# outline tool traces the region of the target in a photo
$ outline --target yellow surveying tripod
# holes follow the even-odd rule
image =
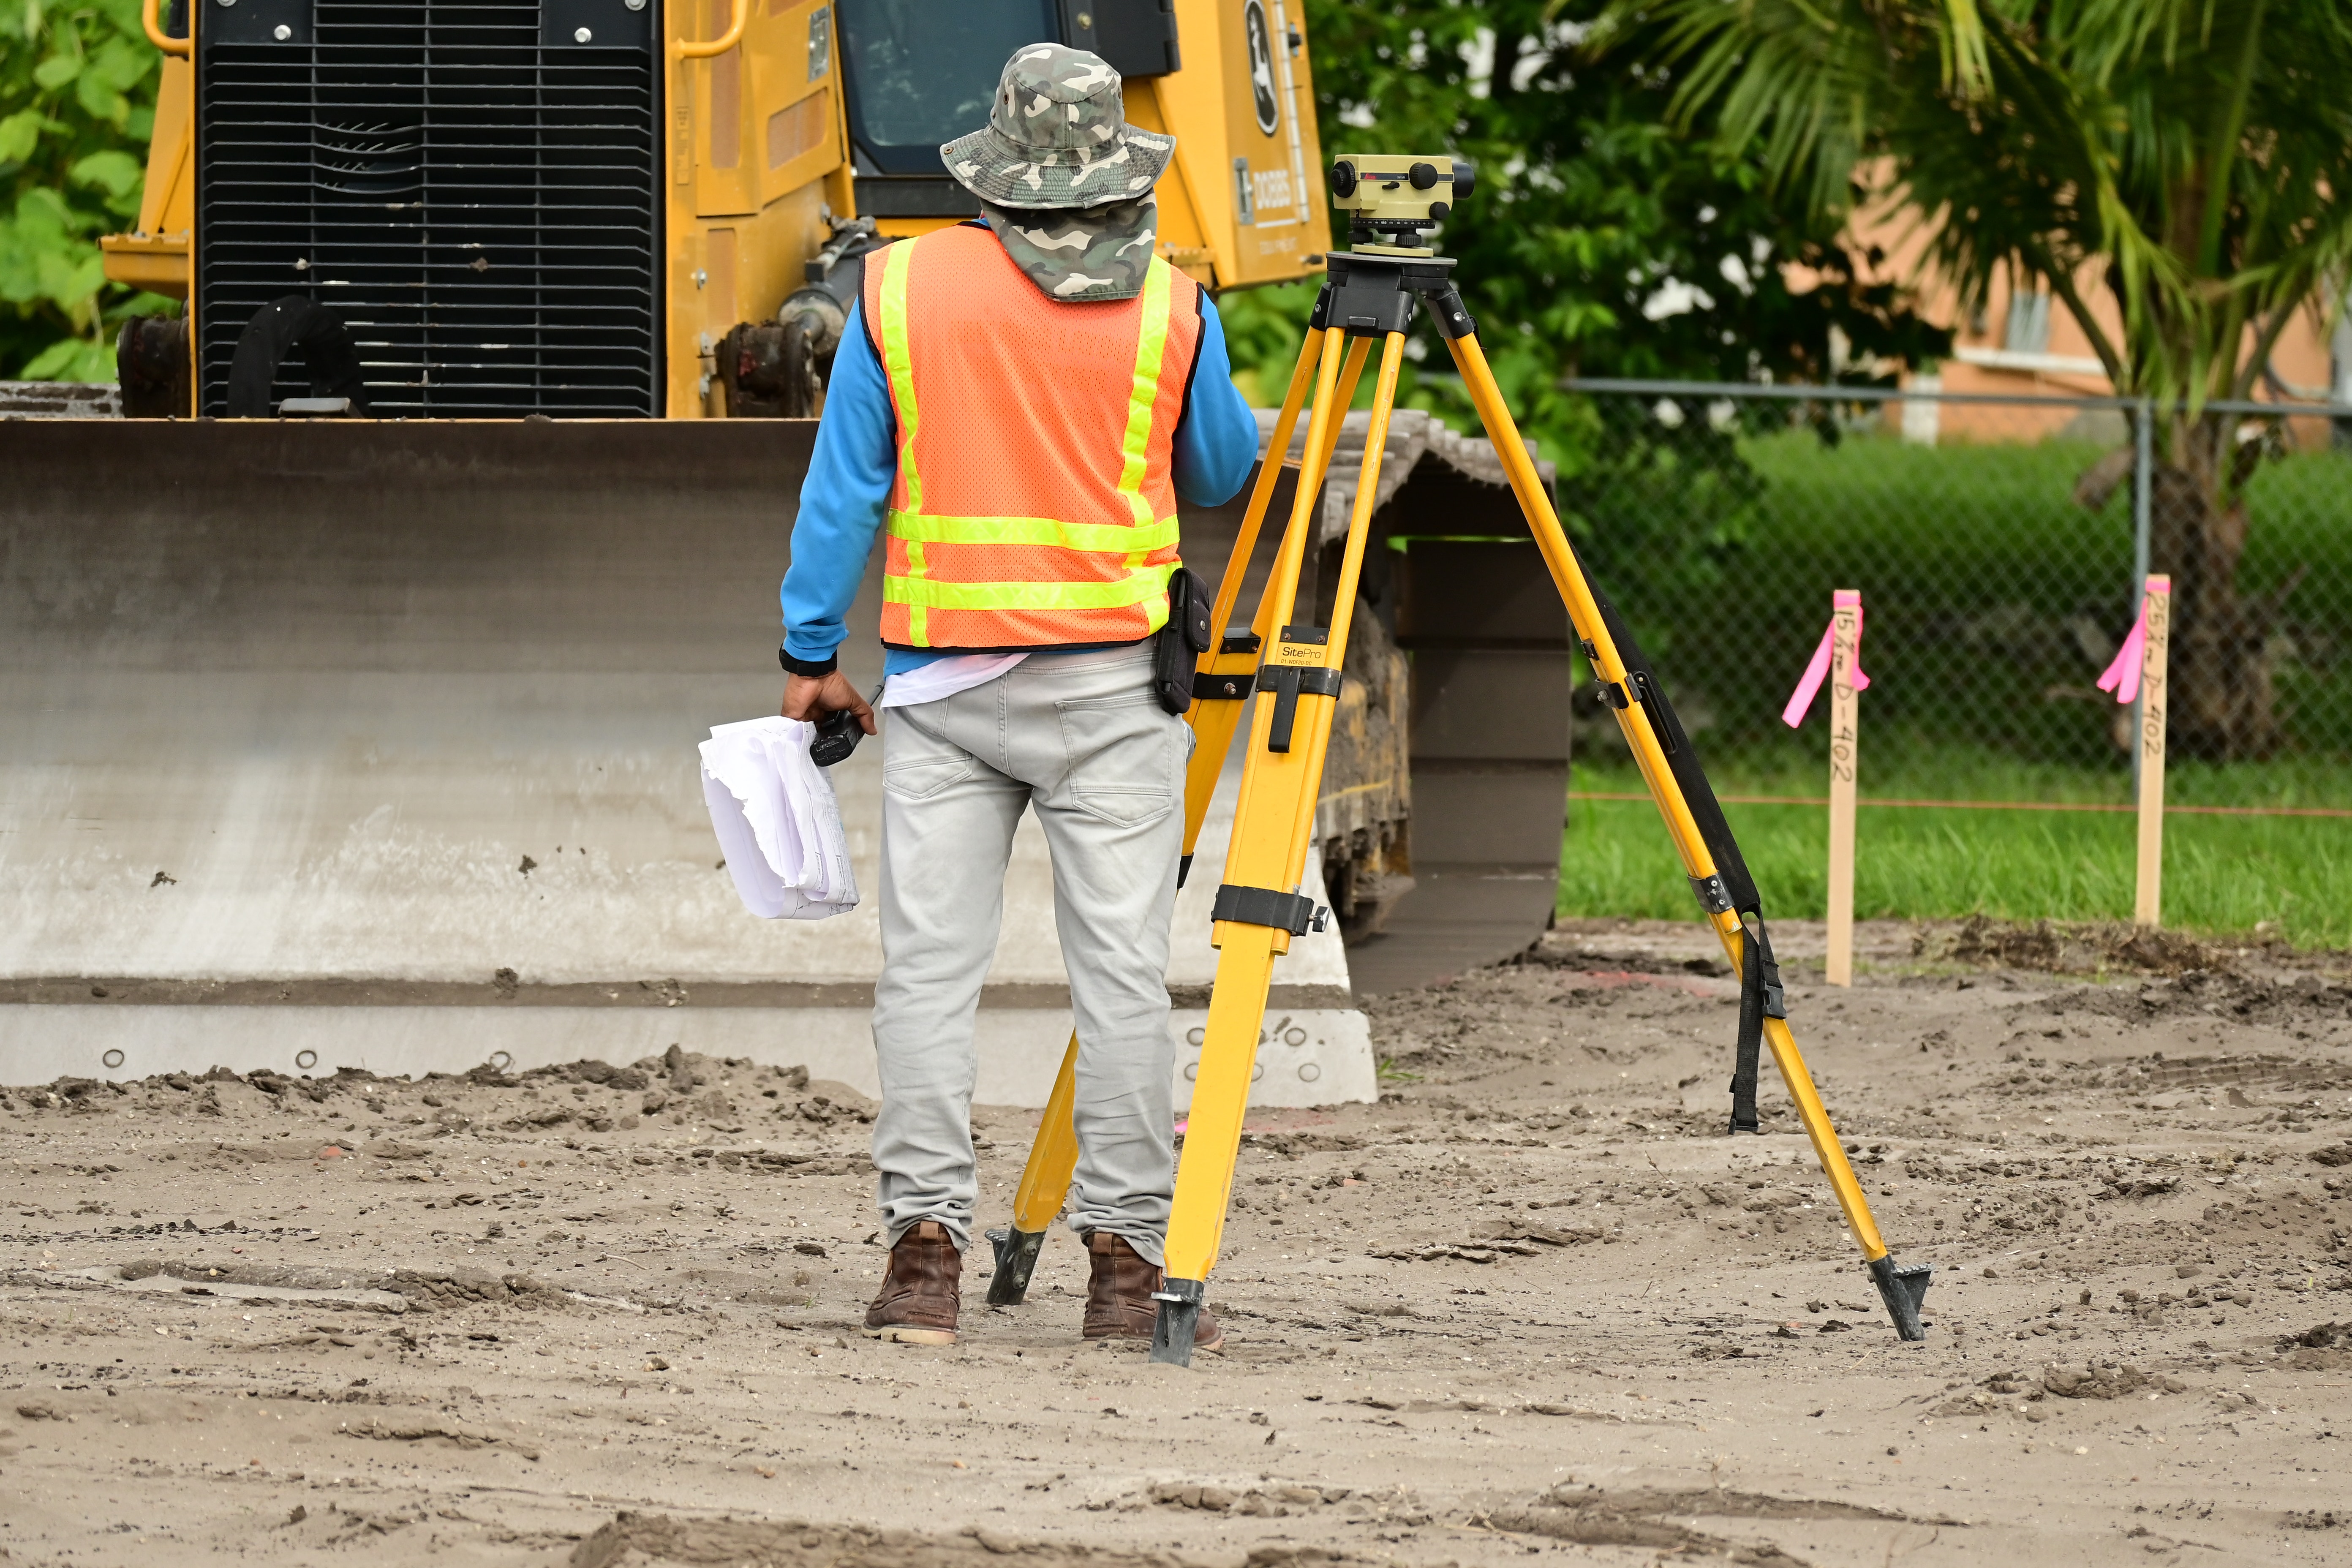
[[[1197,747],[1187,780],[1187,863],[1246,696],[1257,694],[1228,855],[1213,906],[1212,940],[1220,953],[1169,1229],[1151,1359],[1188,1365],[1209,1271],[1217,1258],[1274,960],[1323,917],[1301,882],[1407,330],[1424,300],[1477,410],[1591,663],[1682,858],[1692,889],[1742,979],[1730,1131],[1756,1131],[1759,1048],[1767,1045],[1900,1338],[1918,1341],[1929,1265],[1898,1266],[1885,1243],[1790,1033],[1758,892],[1693,749],[1650,667],[1613,608],[1594,590],[1567,537],[1492,375],[1452,277],[1454,262],[1416,243],[1471,186],[1472,171],[1449,160],[1383,155],[1343,157],[1329,171],[1336,205],[1355,212],[1351,249],[1329,255],[1328,277],[1213,612],[1209,651],[1195,682]],[[1318,500],[1347,406],[1374,341],[1382,345],[1364,453],[1328,628],[1291,622]],[[1075,1039],[1020,1183],[1014,1226],[991,1235],[999,1255],[991,1303],[1022,1300],[1045,1232],[1066,1196],[1076,1153],[1070,1119]],[[1249,634],[1228,635],[1234,601],[1311,379],[1314,397],[1290,518]]]

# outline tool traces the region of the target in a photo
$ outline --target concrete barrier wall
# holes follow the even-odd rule
[[[734,1054],[752,1054],[753,1006],[708,1006],[740,986],[846,986],[847,1018],[880,965],[872,907],[826,922],[762,922],[745,914],[717,860],[694,753],[710,725],[772,711],[780,688],[776,596],[814,423],[233,424],[0,422],[0,988],[29,1010],[0,1018],[0,1079],[48,1078],[117,1047],[133,1008],[194,1013],[229,995],[297,1010],[268,1023],[146,1024],[149,1039],[187,1038],[228,1067],[269,1066],[296,1033],[360,1030],[371,1057],[464,1068],[491,1052],[612,1055],[640,1035],[681,1038],[675,1011],[589,1026],[656,984]],[[1063,984],[1043,838],[1029,823],[1017,841],[990,1001],[1027,1011]],[[835,773],[860,879],[871,888],[878,853],[879,746],[868,745]],[[1304,942],[1281,974],[1290,1002],[1347,1010],[1347,963],[1335,937]],[[1171,985],[1206,984],[1209,878],[1186,892]],[[844,665],[867,689],[879,679],[877,564],[854,614]],[[366,1020],[341,1003],[441,1016]],[[869,1082],[845,1059],[829,1075]]]

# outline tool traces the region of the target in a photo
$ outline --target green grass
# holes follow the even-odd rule
[[[2028,444],[1912,446],[1884,437],[1857,437],[1830,447],[1805,432],[1744,437],[1738,446],[1758,485],[1751,500],[1674,469],[1598,489],[1564,479],[1562,495],[1593,531],[1588,548],[1598,580],[1642,634],[1671,696],[1703,730],[1701,743],[1760,743],[1779,731],[1777,714],[1824,624],[1832,587],[1861,587],[1869,609],[1864,663],[1879,682],[1870,700],[1870,722],[1904,724],[2049,763],[2095,767],[2117,754],[2107,732],[2112,713],[2089,689],[2130,618],[2130,509],[2121,491],[2095,514],[2071,501],[2073,483],[2105,448],[2070,438]],[[2290,752],[2352,755],[2352,454],[2317,449],[2263,468],[2247,498],[2252,526],[2240,581],[2249,593],[2270,590],[2302,574],[2284,607],[2273,667]],[[1646,553],[1675,507],[1720,510],[1738,539],[1707,584],[1652,574]]]
[[[1954,742],[1902,723],[1880,722],[1873,695],[1864,699],[1860,792],[1866,798],[2129,804],[2135,799],[2128,761],[2120,754],[2091,767],[2024,760],[1990,747]],[[2288,754],[2258,763],[2216,763],[2175,758],[2167,767],[2167,800],[2175,805],[2352,808],[2352,763],[2337,757]],[[1748,744],[1724,744],[1702,734],[1696,741],[1718,794],[1821,796],[1826,793],[1824,698],[1802,731]],[[1623,776],[1622,785],[1591,782],[1580,769],[1578,789],[1641,788],[1613,723],[1591,729],[1578,762],[1595,769],[1590,778]]]
[[[2126,921],[2133,914],[2136,818],[2133,815],[1874,808],[1864,803],[1858,816],[1854,903],[1859,918],[1940,919],[1980,913],[2010,920]],[[2352,946],[2352,822],[2336,819],[2174,816],[2167,824],[2163,918],[2168,928],[2215,932],[2248,931],[2267,921],[2298,946]],[[1645,801],[1571,800],[1564,838],[1559,907],[1562,915],[1696,919],[1696,910],[1655,809]],[[1816,805],[1727,805],[1726,815],[1761,889],[1768,916],[1822,919],[1826,904],[1826,809]],[[1946,752],[1933,771],[1873,769],[1864,751],[1863,797],[2124,800],[2127,783],[2101,773],[2015,763],[1990,752]],[[2278,804],[2281,763],[2255,767],[2178,769],[2168,775],[2168,795],[2180,804]],[[1821,770],[1712,768],[1720,794],[1825,794]],[[2315,764],[2294,770],[2294,805],[2352,805],[2347,769]],[[1573,767],[1572,790],[1611,793],[1642,789],[1630,764],[1605,757]]]
[[[2130,508],[2120,491],[2095,514],[2070,500],[2074,480],[2105,448],[2079,439],[2026,440],[1920,447],[1866,434],[1828,447],[1803,431],[1743,436],[1736,445],[1754,483],[1723,484],[1704,443],[1645,428],[1661,461],[1563,467],[1562,496],[1587,528],[1596,578],[1638,627],[1722,795],[1823,795],[1826,702],[1793,734],[1777,718],[1821,631],[1832,587],[1861,586],[1870,611],[1863,656],[1875,683],[1863,703],[1861,794],[1870,797],[2124,805],[2132,798],[2128,761],[2113,732],[2116,711],[2091,685],[2129,619]],[[2263,466],[2247,497],[2252,525],[2240,583],[2251,594],[2295,581],[2272,647],[2286,749],[2260,763],[2173,763],[2166,784],[2173,804],[2352,808],[2352,452],[2319,447]],[[2133,912],[2136,818],[2130,814],[1872,808],[1860,815],[1855,903],[1862,917],[2124,921]],[[2167,820],[2165,924],[2207,932],[2245,931],[2267,922],[2301,945],[2352,945],[2352,820],[2172,816]],[[1644,802],[1577,801],[1569,811],[1559,901],[1562,914],[1696,918],[1696,910],[1653,806]],[[1773,915],[1818,918],[1825,912],[1826,811],[1822,807],[1735,804],[1726,811]],[[1613,724],[1580,722],[1574,787],[1601,793],[1641,790]],[[1660,567],[1649,556],[1718,520],[1730,529],[1717,576]]]

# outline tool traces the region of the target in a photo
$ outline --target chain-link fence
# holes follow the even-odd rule
[[[2127,401],[1589,380],[1571,384],[1590,410],[1591,437],[1557,458],[1561,508],[1598,579],[1633,625],[1714,770],[1732,786],[1818,771],[1821,737],[1788,731],[1779,712],[1827,622],[1832,588],[1860,588],[1867,615],[1862,664],[1874,679],[1864,720],[1878,793],[1995,799],[2059,775],[2094,792],[2128,778],[2128,715],[2095,686],[2135,619],[2140,572],[2171,571],[2180,613],[2203,619],[2173,641],[2176,752],[2221,763],[2232,799],[2352,805],[2352,410],[2219,405],[2229,425],[2206,444],[2230,471],[2220,487],[2200,479],[2195,436]],[[1614,731],[1596,711],[1582,715],[1579,738],[1606,749]]]

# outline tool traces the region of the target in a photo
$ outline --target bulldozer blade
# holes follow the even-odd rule
[[[834,921],[763,922],[744,913],[711,837],[694,751],[709,726],[776,710],[777,585],[815,431],[814,421],[125,421],[67,396],[55,411],[97,416],[0,418],[0,876],[19,915],[0,934],[0,1000],[47,1005],[0,1006],[0,1082],[228,1068],[406,1073],[656,1056],[669,1047],[790,1065],[874,1091],[869,1009],[881,954],[875,909],[882,747],[865,746],[833,772],[866,905]],[[1002,941],[978,1015],[981,1100],[1040,1105],[1071,1027],[1042,836],[1026,823],[1016,838]],[[1373,1092],[1368,1038],[1336,934],[1324,958],[1294,955],[1261,1103],[1314,1105]],[[1214,955],[1205,941],[1213,879],[1180,901],[1171,984],[1180,1040],[1197,1027]],[[850,615],[843,667],[863,690],[880,678],[878,558]],[[1239,521],[1240,503],[1184,512],[1187,554],[1221,560]],[[1456,466],[1393,462],[1449,506],[1493,487]],[[1492,945],[1499,954],[1539,931],[1548,893]],[[1232,805],[1218,802],[1201,851],[1219,863]],[[1377,942],[1390,963],[1425,939],[1402,930]],[[1443,847],[1446,811],[1416,823],[1415,838]],[[1558,788],[1542,806],[1557,844]]]
[[[0,972],[19,999],[85,1005],[0,1009],[0,1076],[18,1081],[122,1063],[120,1073],[310,1066],[408,1071],[597,1056],[624,1062],[667,1047],[749,1052],[785,1007],[806,1009],[803,1060],[820,1076],[845,1077],[858,1060],[878,946],[870,919],[770,924],[746,916],[717,857],[695,754],[710,724],[776,711],[777,587],[814,422],[122,422],[93,419],[0,423],[0,858],[18,915],[0,940]],[[878,754],[837,773],[846,818],[868,824],[878,815]],[[870,687],[880,663],[870,632],[844,649],[851,679]]]

